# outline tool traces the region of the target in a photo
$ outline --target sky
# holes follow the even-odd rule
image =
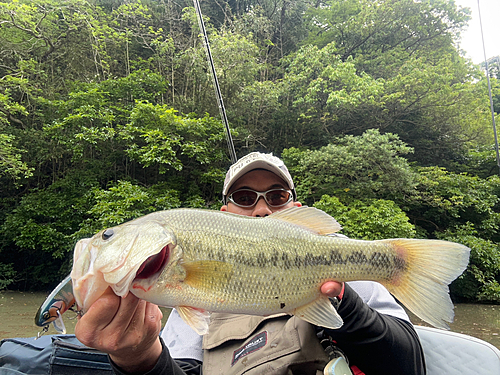
[[[479,6],[482,22],[482,26],[487,59],[496,56],[500,56],[500,0],[479,0]],[[462,38],[459,47],[467,52],[467,57],[471,58],[474,64],[478,64],[484,61],[484,57],[478,8],[478,0],[455,0],[456,4],[463,7],[469,7],[472,12],[472,18],[469,22],[469,26],[462,34]]]

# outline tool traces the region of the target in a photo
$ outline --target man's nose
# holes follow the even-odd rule
[[[259,197],[259,198],[252,212],[252,216],[257,217],[263,217],[272,214],[272,211],[266,202],[264,198],[265,197]]]

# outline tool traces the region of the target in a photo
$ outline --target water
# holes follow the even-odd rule
[[[468,335],[481,339],[492,344],[500,349],[500,305],[465,304],[455,304],[455,317],[454,321],[450,326],[451,331]],[[411,313],[408,313],[412,322],[416,325],[431,326],[422,321]]]
[[[34,317],[39,307],[46,297],[46,294],[41,293],[17,292],[6,291],[0,293],[0,339],[15,337],[29,337],[36,336],[41,329],[34,324]],[[500,305],[457,304],[455,308],[455,320],[451,327],[452,331],[461,333],[476,337],[488,342],[500,349]],[[74,328],[76,324],[76,319],[68,319],[73,316],[77,315],[69,311],[64,316],[64,321],[68,333],[74,333]],[[411,315],[413,323],[420,325],[426,325],[417,318]],[[163,325],[168,317],[168,309],[163,309],[164,314]],[[48,334],[55,334],[56,332],[51,324]]]
[[[2,291],[0,294],[0,340],[7,338],[20,337],[31,337],[35,336],[43,329],[34,323],[35,314],[40,306],[46,298],[48,294],[42,293],[22,292]],[[75,312],[67,311],[63,316],[63,320],[68,334],[73,334],[77,320]],[[168,317],[170,309],[165,308],[161,308],[163,315],[162,324],[164,325]],[[51,323],[48,334],[58,334]]]

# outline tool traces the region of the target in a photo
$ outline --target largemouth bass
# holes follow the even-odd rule
[[[74,294],[78,305],[84,312],[110,286],[118,296],[124,296],[130,292],[140,298],[162,306],[175,307],[186,322],[200,335],[208,332],[209,312],[224,312],[255,315],[292,314],[315,325],[334,329],[342,326],[342,320],[328,298],[321,294],[320,287],[326,281],[372,280],[382,283],[404,305],[423,320],[437,327],[444,328],[453,320],[453,305],[449,296],[448,284],[461,274],[468,264],[470,249],[460,244],[439,240],[393,239],[370,241],[355,240],[336,236],[327,236],[341,229],[337,221],[322,211],[309,207],[294,207],[263,218],[247,217],[224,212],[195,209],[178,209],[156,212],[100,232],[90,239],[83,240],[76,245],[72,273]]]

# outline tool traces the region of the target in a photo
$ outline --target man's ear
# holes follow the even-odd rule
[[[227,211],[227,205],[223,205],[220,209],[220,211]]]

